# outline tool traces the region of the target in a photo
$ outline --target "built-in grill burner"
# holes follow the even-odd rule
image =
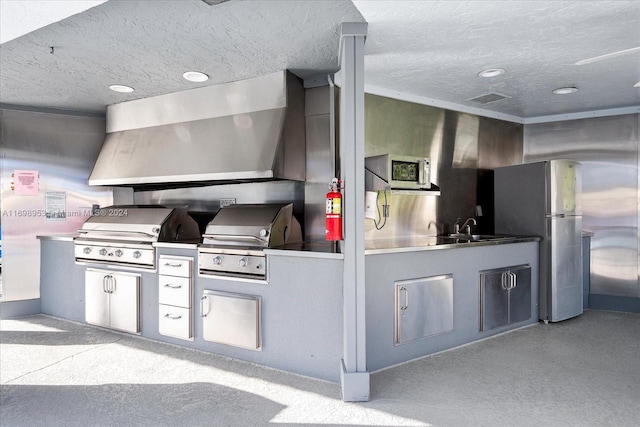
[[[156,253],[154,242],[196,243],[200,241],[199,229],[195,220],[189,216],[186,210],[159,206],[133,205],[121,205],[102,208],[96,211],[83,225],[79,231],[79,236],[74,239],[75,260],[79,263],[98,263],[155,269],[156,263]]]
[[[293,215],[293,204],[266,204],[264,205],[233,205],[221,208],[214,218],[208,224],[203,235],[203,242],[198,249],[198,265],[200,275],[220,275],[262,279],[266,279],[266,258],[264,249],[302,240],[300,225]]]

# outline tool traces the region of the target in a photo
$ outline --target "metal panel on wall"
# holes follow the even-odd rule
[[[333,90],[327,85],[306,90],[305,98],[306,140],[306,171],[305,194],[305,240],[325,240],[325,199],[331,180],[335,175],[334,159],[335,151],[331,141],[332,119],[330,100],[333,95]]]
[[[570,159],[582,163],[583,192],[582,203],[584,230],[593,232],[591,248],[591,293],[632,297],[640,297],[639,270],[640,259],[638,243],[640,239],[638,224],[640,220],[638,187],[639,183],[639,114],[526,125],[524,135],[524,156],[525,162],[553,159]]]
[[[39,298],[40,288],[40,246],[36,236],[43,235],[74,233],[91,213],[92,204],[107,205],[113,203],[111,188],[91,188],[87,186],[87,180],[105,135],[105,119],[24,111],[2,110],[1,126],[2,186],[3,280],[2,301],[15,301]]]
[[[431,181],[440,187],[441,196],[429,196],[387,195],[391,213],[383,229],[377,230],[372,221],[367,219],[365,235],[366,240],[423,235],[432,235],[453,232],[453,225],[459,216],[464,220],[475,215],[478,222],[476,231],[486,234],[493,233],[493,168],[522,163],[522,125],[369,94],[365,94],[365,156],[372,156],[386,153],[426,157],[431,159]],[[382,206],[384,194],[378,196],[378,204]],[[477,204],[481,206],[482,216],[478,216]]]

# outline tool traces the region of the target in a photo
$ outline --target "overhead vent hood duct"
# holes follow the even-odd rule
[[[182,186],[283,179],[305,180],[305,149],[304,88],[301,80],[289,72],[281,71],[256,78],[110,105],[107,110],[107,135],[88,182],[92,185],[174,188]]]

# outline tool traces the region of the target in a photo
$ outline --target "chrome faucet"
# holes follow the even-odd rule
[[[476,227],[477,223],[477,222],[475,218],[468,218],[462,225],[461,227],[459,224],[460,218],[458,218],[454,224],[454,228],[455,234],[459,234],[460,230],[464,230],[464,234],[471,235],[471,224]]]

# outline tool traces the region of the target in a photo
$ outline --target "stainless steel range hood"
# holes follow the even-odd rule
[[[162,186],[171,187],[180,184],[211,182],[230,182],[280,179],[305,180],[304,88],[300,79],[285,70],[256,78],[122,103],[109,106],[107,110],[107,135],[89,180],[89,185]]]

